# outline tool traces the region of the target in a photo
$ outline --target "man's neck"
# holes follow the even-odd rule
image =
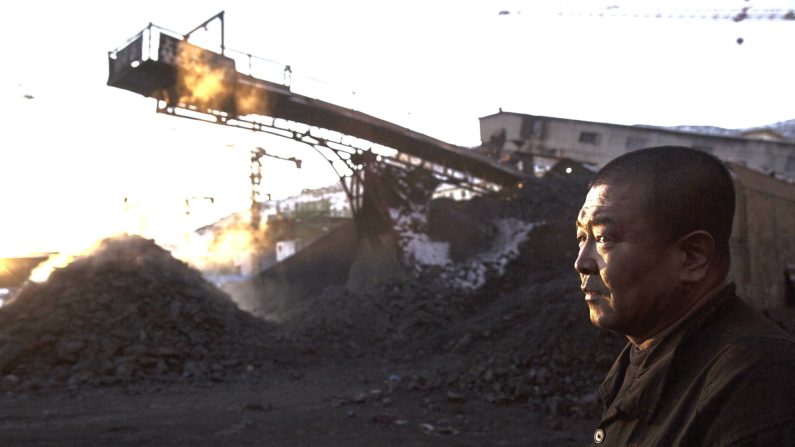
[[[628,340],[639,349],[643,350],[655,345],[680,326],[684,322],[688,320],[691,316],[714,298],[728,283],[726,279],[718,282],[701,293],[696,293],[699,297],[691,301],[691,305],[682,315],[654,334],[644,339],[640,339],[628,336]]]

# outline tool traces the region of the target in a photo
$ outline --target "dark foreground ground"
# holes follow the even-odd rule
[[[6,394],[0,397],[0,446],[101,446],[105,445],[228,446],[264,445],[285,446],[558,446],[583,445],[588,442],[594,420],[552,419],[536,414],[523,404],[497,405],[466,396],[447,395],[439,391],[408,390],[393,386],[400,371],[352,364],[288,373],[277,370],[258,383],[219,384],[202,387],[176,384],[167,387],[84,389],[72,394],[68,390],[21,394]]]

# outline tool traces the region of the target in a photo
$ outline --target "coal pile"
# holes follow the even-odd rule
[[[267,324],[239,310],[224,293],[203,279],[199,272],[173,257],[150,240],[134,236],[103,240],[95,252],[53,272],[44,284],[28,283],[0,311],[0,371],[3,387],[25,389],[55,386],[118,385],[155,383],[223,381],[245,376],[263,364],[273,332]]]
[[[596,388],[625,341],[591,326],[572,266],[577,248],[572,223],[587,191],[587,179],[552,173],[541,179],[527,179],[522,186],[460,202],[411,193],[421,181],[406,183],[410,194],[397,194],[372,211],[380,219],[391,219],[391,226],[374,226],[384,252],[416,250],[401,259],[401,273],[358,288],[348,286],[341,274],[335,283],[287,300],[261,291],[262,309],[279,308],[279,315],[267,315],[280,323],[268,323],[239,310],[227,295],[151,241],[136,236],[106,240],[98,250],[53,273],[44,284],[27,283],[0,312],[0,387],[17,389],[226,381],[253,377],[266,366],[309,367],[350,361],[373,362],[389,368],[389,392],[400,389],[442,392],[454,401],[476,399],[498,404],[520,404],[546,413],[553,418],[598,414]],[[323,258],[312,247],[281,267],[292,282],[315,281],[326,262],[304,262]],[[394,177],[380,186],[400,185]],[[395,191],[384,189],[382,199]]]
[[[312,297],[295,319],[285,322],[292,332],[301,335],[306,343],[313,343],[316,351],[355,357],[377,356],[391,364],[402,366],[399,385],[411,389],[445,391],[451,400],[479,399],[498,404],[522,403],[555,418],[598,414],[599,406],[596,389],[626,340],[591,326],[579,286],[579,279],[572,266],[577,253],[573,222],[587,191],[587,178],[551,174],[541,179],[529,179],[520,187],[461,202],[443,199],[430,201],[423,237],[433,242],[449,244],[450,262],[444,265],[409,266],[412,275],[364,290],[353,292],[342,287],[327,288],[322,294]],[[482,256],[508,241],[500,239],[500,224],[507,221],[531,226],[521,239],[509,241],[516,244],[515,250],[501,251],[500,269],[488,267],[495,259]],[[458,278],[444,274],[479,264],[483,267],[483,280],[460,287],[450,284]]]
[[[599,413],[600,405],[596,390],[626,339],[592,327],[576,276],[572,271],[564,249],[535,254],[533,250],[547,245],[561,247],[563,237],[555,239],[556,228],[539,227],[522,247],[522,259],[516,260],[503,278],[508,284],[501,284],[498,277],[474,294],[463,294],[439,286],[433,281],[404,281],[388,283],[364,293],[353,293],[342,288],[328,288],[297,318],[287,323],[295,334],[301,334],[305,343],[312,343],[316,352],[354,358],[378,358],[392,365],[400,379],[398,389],[443,391],[452,400],[477,399],[497,404],[522,404],[555,418],[591,416]]]

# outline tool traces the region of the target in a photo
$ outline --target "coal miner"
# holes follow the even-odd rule
[[[729,238],[731,233],[735,199],[731,176],[723,164],[711,155],[684,147],[657,147],[630,152],[613,160],[597,172],[577,219],[578,256],[575,262],[593,325],[627,336],[628,342],[599,388],[605,412],[593,434],[593,446],[795,446],[795,339],[737,297],[734,285],[727,280],[730,263]]]

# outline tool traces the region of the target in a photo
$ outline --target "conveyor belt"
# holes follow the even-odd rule
[[[108,85],[124,89],[200,112],[211,113],[224,120],[251,115],[257,115],[283,119],[333,131],[363,139],[471,176],[505,186],[514,185],[523,178],[523,174],[464,148],[456,146],[366,114],[292,92],[288,87],[237,72],[233,59],[190,44],[182,40],[160,33],[156,59],[145,56],[143,33],[125,47],[109,55],[110,67]],[[190,89],[202,81],[199,76],[211,77],[216,87],[213,92],[198,94]]]

